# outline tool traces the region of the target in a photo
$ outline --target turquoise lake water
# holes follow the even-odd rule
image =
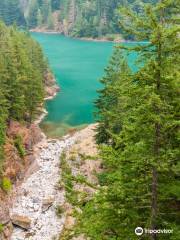
[[[60,91],[53,100],[47,101],[46,106],[48,113],[42,124],[42,128],[50,133],[50,135],[57,136],[65,134],[69,129],[80,128],[85,125],[94,122],[94,102],[97,97],[97,91],[101,86],[99,81],[102,77],[106,66],[112,53],[114,44],[109,42],[96,42],[84,41],[70,38],[56,34],[51,34],[33,33],[32,35],[41,45],[48,60],[57,82],[60,87]]]

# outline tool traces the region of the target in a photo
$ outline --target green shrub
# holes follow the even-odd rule
[[[22,141],[22,137],[18,135],[17,135],[15,139],[14,140],[14,144],[21,158],[22,157],[23,158],[26,154],[26,152]]]
[[[4,155],[3,148],[4,147],[0,146],[0,175],[2,173],[4,160]]]
[[[58,205],[57,207],[56,205],[56,215],[59,217],[61,217],[64,212],[64,210],[62,206]]]
[[[2,223],[0,223],[0,235],[3,231],[3,227],[4,227]]]
[[[11,190],[12,186],[10,179],[6,177],[3,177],[1,181],[1,184],[0,185],[2,189],[6,192],[9,192]]]

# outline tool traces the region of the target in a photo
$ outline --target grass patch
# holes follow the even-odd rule
[[[0,223],[0,235],[3,231],[4,227],[2,223]]]
[[[26,155],[26,151],[23,144],[22,137],[19,135],[17,135],[14,140],[14,145],[16,148],[20,157],[22,158]]]
[[[86,160],[97,160],[97,156],[93,156],[84,154],[83,153],[79,153],[80,158],[85,161]]]
[[[1,179],[0,186],[2,189],[3,190],[7,193],[12,189],[12,185],[10,179],[6,177],[4,177]]]

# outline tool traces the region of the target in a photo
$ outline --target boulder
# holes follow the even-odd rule
[[[42,205],[42,212],[44,212],[48,210],[53,204],[54,200],[54,198],[50,197],[45,199],[44,198]]]
[[[31,228],[31,219],[29,217],[23,216],[16,214],[15,214],[11,216],[11,220],[13,224],[27,230]]]

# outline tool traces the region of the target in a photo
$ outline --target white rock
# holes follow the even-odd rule
[[[27,217],[32,220],[31,228],[30,232],[33,232],[33,235],[28,237],[29,240],[51,240],[55,236],[59,234],[63,227],[65,221],[64,216],[61,218],[57,217],[54,207],[49,208],[48,211],[42,212],[41,207],[43,204],[43,200],[48,198],[49,196],[53,197],[54,201],[53,205],[56,205],[64,203],[64,191],[60,192],[61,191],[55,189],[60,177],[59,164],[59,159],[61,154],[63,150],[68,148],[75,142],[76,138],[74,137],[69,138],[65,137],[62,141],[56,140],[51,141],[47,139],[45,145],[41,145],[41,152],[36,160],[38,165],[39,165],[39,169],[35,172],[23,183],[21,187],[22,191],[22,195],[17,198],[13,205],[13,207],[10,211],[15,214],[19,214]],[[26,232],[19,228],[15,228],[12,236],[11,240],[23,240],[27,239],[25,236]],[[24,192],[26,194],[24,197]]]

